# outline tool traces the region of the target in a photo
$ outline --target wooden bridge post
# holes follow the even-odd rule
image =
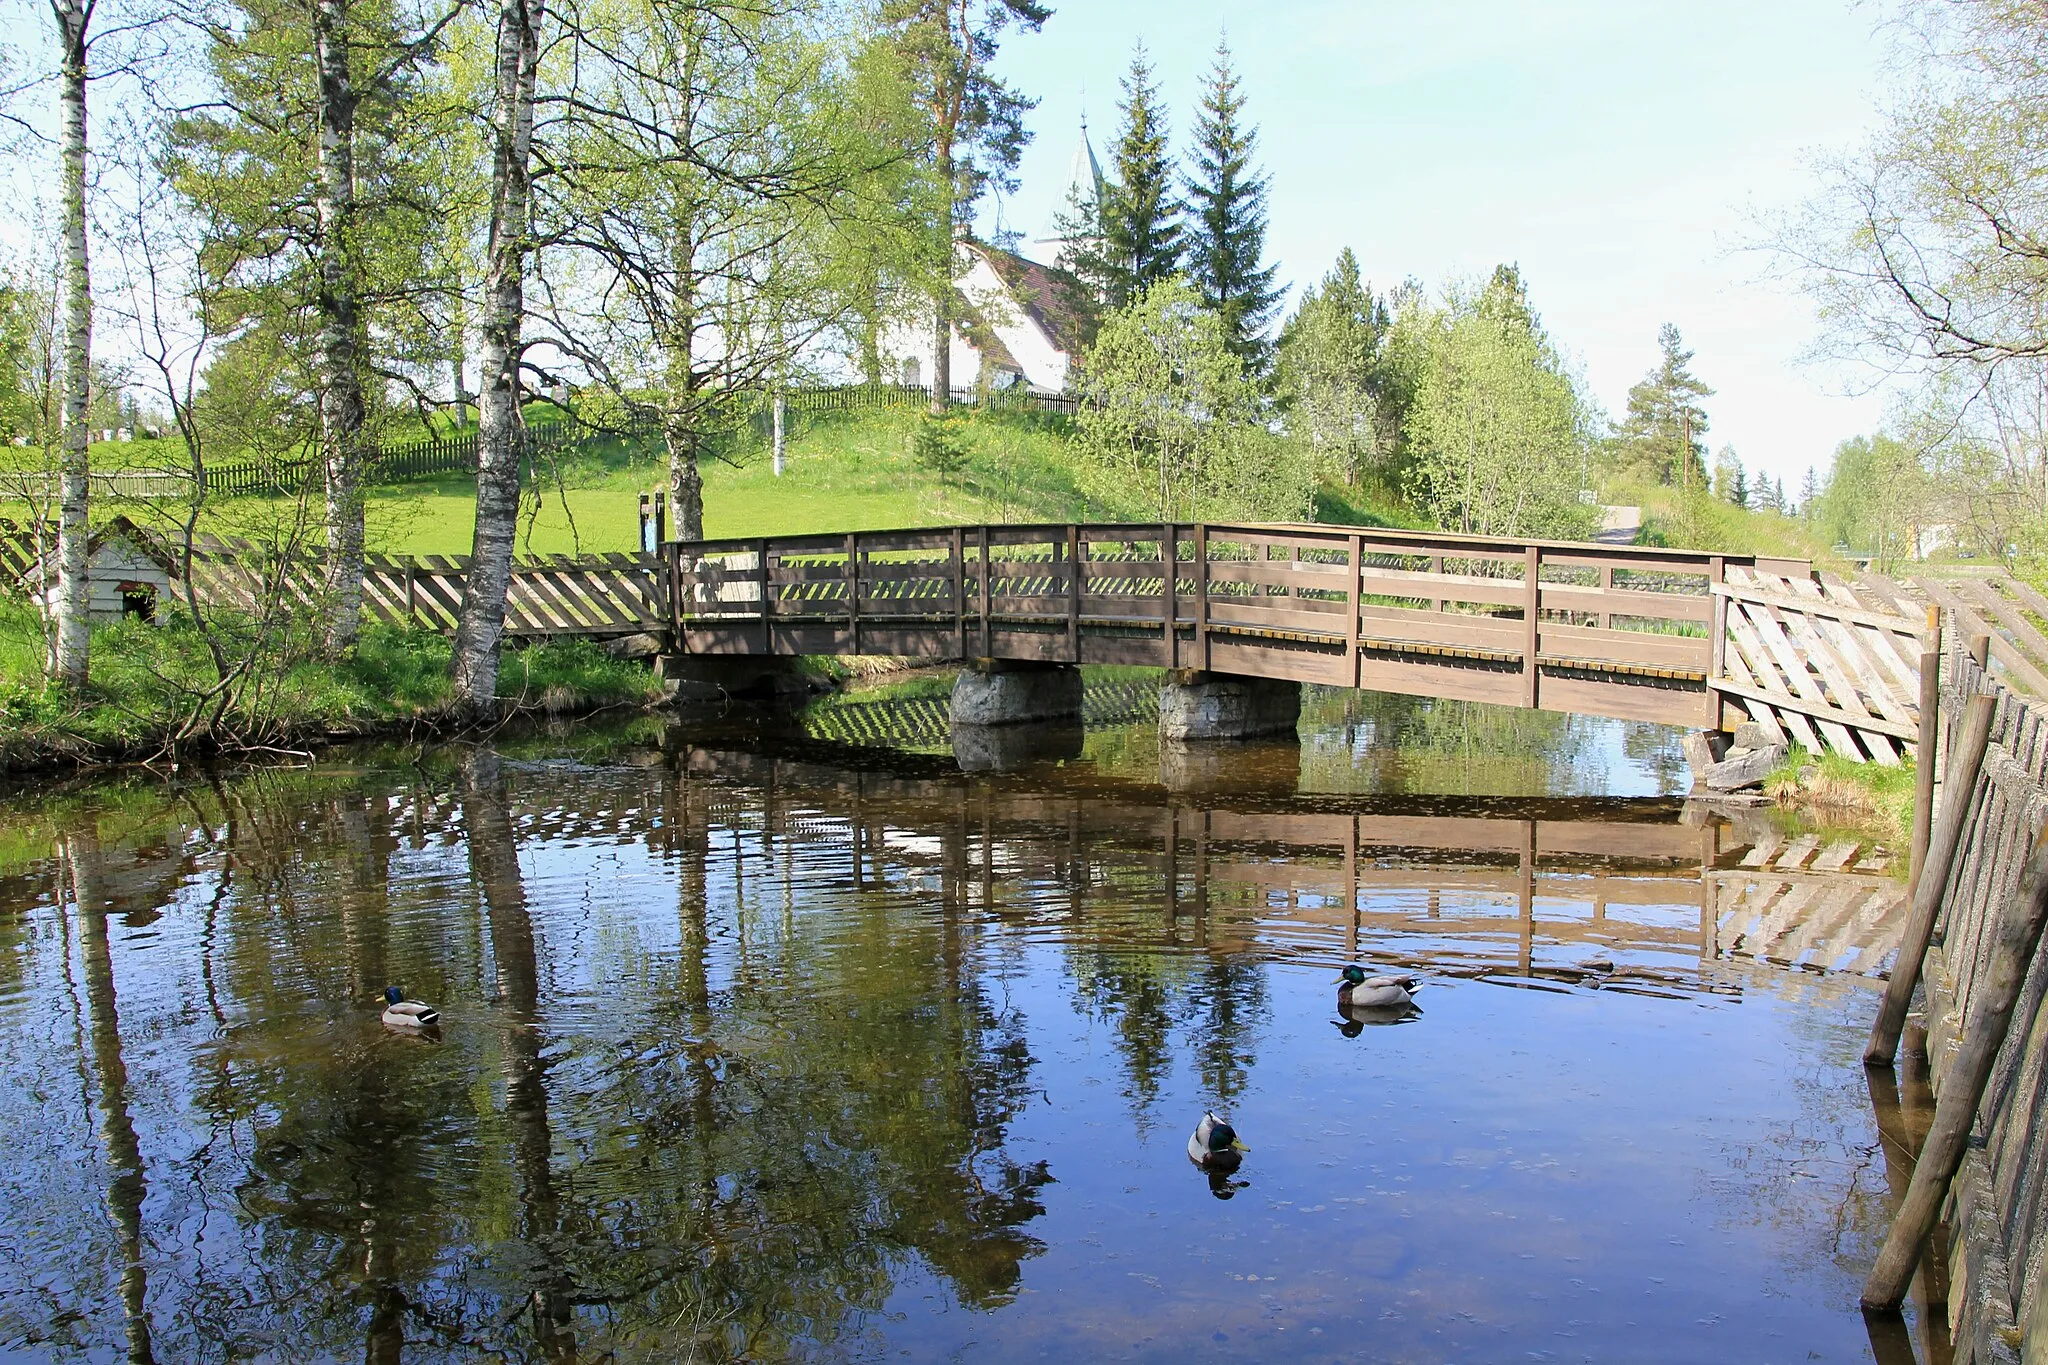
[[[1163,666],[1168,669],[1177,668],[1177,529],[1171,522],[1162,524],[1160,546],[1162,566]]]
[[[1357,533],[1348,537],[1348,625],[1346,631],[1350,659],[1347,670],[1351,678],[1351,686],[1358,687],[1362,680],[1362,658],[1363,640],[1361,614],[1363,551],[1363,537]]]
[[[1599,571],[1598,584],[1603,596],[1614,588],[1614,567],[1611,563],[1602,565]],[[1598,629],[1611,629],[1612,613],[1606,609],[1603,601],[1603,608],[1597,615]]]
[[[967,653],[964,592],[964,529],[957,526],[951,529],[949,544],[949,569],[956,642],[955,655],[964,659]]]
[[[859,577],[858,538],[857,533],[848,533],[845,538],[845,551],[847,558],[845,577],[847,588],[847,626],[850,640],[849,653],[860,654],[859,619]]]
[[[1725,559],[1717,555],[1709,559],[1709,588],[1710,610],[1709,644],[1710,654],[1707,681],[1707,715],[1702,729],[1719,730],[1722,725],[1723,700],[1716,683],[1724,676],[1728,602],[1726,596],[1714,590],[1725,582]]]
[[[1070,523],[1066,529],[1065,550],[1067,562],[1068,592],[1067,631],[1070,661],[1078,665],[1080,661],[1079,643],[1082,587],[1081,568],[1081,544],[1078,525]]]
[[[757,559],[756,574],[763,654],[774,654],[774,648],[770,615],[769,542],[765,537],[758,540],[756,546]]]
[[[1934,809],[1935,774],[1938,752],[1941,607],[1930,604],[1925,611],[1928,630],[1919,660],[1919,702],[1915,806],[1909,857],[1908,896],[1914,896],[1930,843]]]
[[[981,658],[993,657],[992,642],[992,581],[989,527],[985,523],[978,528],[979,570],[979,608],[981,635]]]
[[[1524,560],[1525,574],[1525,622],[1523,667],[1524,681],[1523,706],[1533,709],[1538,706],[1539,688],[1538,656],[1540,609],[1540,546],[1530,545],[1525,548]]]
[[[1196,656],[1200,670],[1208,671],[1210,666],[1210,650],[1208,632],[1209,610],[1209,593],[1207,523],[1197,523],[1194,528],[1195,588],[1197,597],[1195,618]]]

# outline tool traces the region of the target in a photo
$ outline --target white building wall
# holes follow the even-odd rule
[[[1069,360],[1010,295],[1001,279],[983,256],[971,249],[963,253],[968,264],[956,281],[964,297],[982,314],[1024,371],[1025,382],[1033,387],[1059,393],[1066,388]],[[888,380],[929,386],[934,372],[931,327],[927,321],[889,323],[878,340]],[[951,384],[956,389],[971,389],[980,382],[982,356],[955,326],[951,341]]]

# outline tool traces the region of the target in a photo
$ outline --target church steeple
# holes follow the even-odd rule
[[[1079,139],[1072,157],[1066,182],[1046,221],[1046,225],[1036,244],[1061,249],[1079,239],[1062,230],[1061,218],[1075,215],[1077,206],[1092,217],[1103,196],[1105,182],[1089,138],[1085,114],[1081,122]]]

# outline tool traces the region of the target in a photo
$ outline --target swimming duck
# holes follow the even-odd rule
[[[400,987],[388,986],[384,994],[386,1006],[382,1014],[382,1022],[388,1026],[405,1029],[417,1029],[430,1027],[438,1024],[439,1012],[432,1006],[421,1002],[404,1000]]]
[[[1213,1172],[1227,1174],[1238,1167],[1249,1148],[1242,1144],[1231,1125],[1210,1112],[1205,1114],[1188,1141],[1188,1158],[1197,1166]]]
[[[1339,981],[1338,1002],[1340,1011],[1404,1011],[1414,1007],[1413,992],[1419,989],[1420,983],[1416,977],[1388,975],[1368,978],[1362,968],[1355,964],[1344,967]]]

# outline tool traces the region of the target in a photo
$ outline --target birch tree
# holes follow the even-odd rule
[[[520,382],[527,260],[531,250],[531,158],[544,10],[539,0],[503,0],[497,19],[493,91],[491,202],[478,333],[480,369],[477,493],[471,566],[466,578],[451,662],[453,701],[460,712],[479,719],[495,713],[499,653],[517,524],[520,461],[523,451]]]
[[[63,411],[56,591],[52,603],[55,620],[49,664],[52,677],[66,688],[82,689],[88,681],[90,642],[88,613],[89,503],[90,457],[86,419],[90,398],[92,307],[85,206],[89,30],[96,0],[50,0],[59,38],[59,85],[61,232],[64,244],[63,283]]]
[[[676,532],[685,541],[703,538],[702,456],[708,438],[731,425],[733,401],[785,376],[822,333],[840,323],[850,302],[834,260],[842,246],[837,224],[889,209],[869,200],[868,176],[902,154],[873,144],[852,109],[847,73],[830,43],[808,31],[818,18],[803,5],[757,0],[594,0],[566,16],[580,79],[572,107],[556,126],[550,174],[536,189],[540,285],[552,343],[600,376],[630,404],[658,394]]]

